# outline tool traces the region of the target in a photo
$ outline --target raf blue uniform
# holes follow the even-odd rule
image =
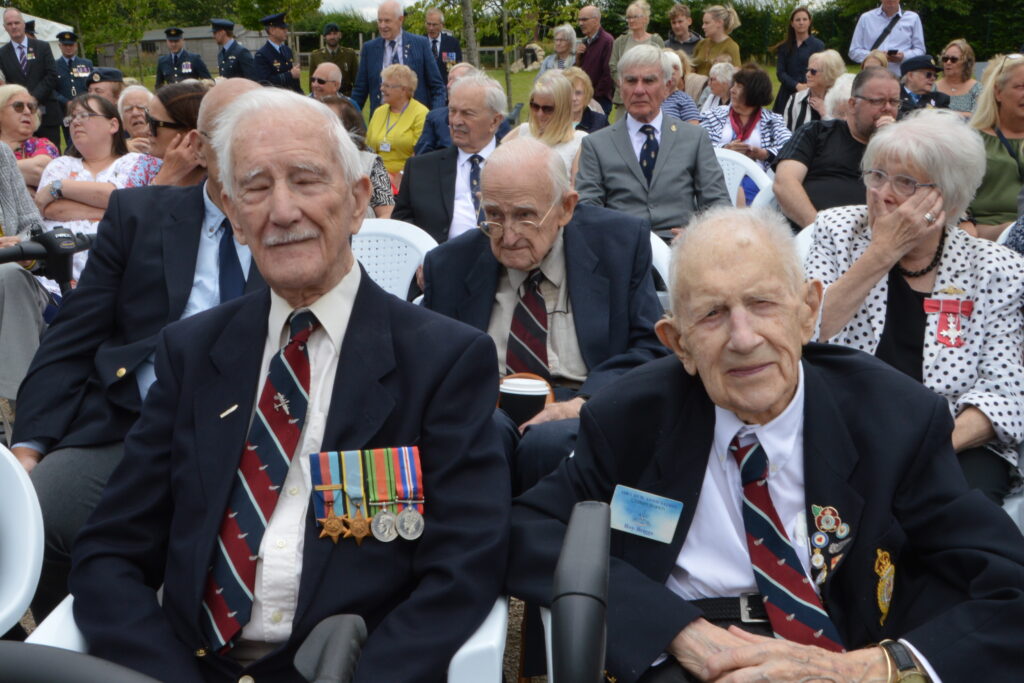
[[[183,49],[174,55],[169,54],[161,56],[158,60],[155,87],[158,88],[165,84],[175,83],[186,79],[212,79],[210,72],[200,56],[196,53],[192,53]]]
[[[293,77],[290,72],[294,64],[293,52],[284,40],[287,33],[280,37],[283,43],[279,46],[268,40],[256,53],[254,58],[257,81],[292,90],[300,94],[304,94],[298,79]],[[288,25],[285,22],[285,12],[263,17],[260,22],[270,36],[270,28],[288,29]]]
[[[217,31],[227,31],[228,43],[219,48],[217,58],[219,75],[224,78],[244,77],[255,81],[257,80],[253,56],[251,52],[233,38],[234,22],[226,19],[211,19],[212,30],[215,35]]]

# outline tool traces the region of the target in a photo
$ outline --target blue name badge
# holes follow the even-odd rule
[[[621,485],[616,485],[611,502],[611,528],[621,531],[664,543],[671,543],[683,506],[682,502]]]

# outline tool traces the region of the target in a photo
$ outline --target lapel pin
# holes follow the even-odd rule
[[[874,569],[879,578],[876,590],[876,596],[880,614],[879,624],[883,626],[888,614],[893,592],[895,567],[891,560],[890,553],[879,548],[876,551],[876,559]]]
[[[673,133],[674,132],[678,129],[677,128],[676,124],[671,124],[670,129]]]
[[[220,414],[220,418],[222,419],[226,417],[236,411],[238,407],[238,404],[235,404],[228,408]]]

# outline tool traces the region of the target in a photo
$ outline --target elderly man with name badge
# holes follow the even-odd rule
[[[269,288],[174,324],[162,333],[155,360],[157,379],[96,512],[76,542],[70,586],[75,598],[75,615],[93,654],[168,681],[300,680],[292,658],[315,626],[334,614],[360,614],[369,630],[352,680],[418,683],[443,680],[450,658],[486,616],[499,592],[506,556],[509,491],[507,468],[491,420],[497,395],[494,347],[487,335],[384,293],[356,263],[349,243],[366,213],[370,190],[355,147],[337,116],[321,102],[276,88],[241,95],[220,116],[212,133],[223,185],[222,198],[237,239],[247,245]]]
[[[788,224],[775,212],[730,208],[710,210],[690,224],[674,244],[671,268],[672,312],[658,323],[658,336],[676,354],[629,373],[584,407],[575,456],[515,502],[507,591],[524,599],[550,601],[552,573],[572,507],[577,500],[609,501],[612,527],[606,669],[621,683],[661,681],[925,681],[1012,680],[1019,675],[1024,637],[1024,539],[1006,514],[979,491],[969,490],[951,447],[952,418],[945,400],[869,355],[834,346],[811,344],[821,303],[821,283],[806,281]]]

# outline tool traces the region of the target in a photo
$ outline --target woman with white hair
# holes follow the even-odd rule
[[[616,120],[623,118],[625,114],[621,92],[618,85],[619,79],[618,64],[623,55],[636,45],[653,45],[659,48],[664,48],[664,41],[659,35],[647,33],[650,17],[650,5],[644,0],[635,0],[626,8],[626,16],[628,31],[615,39],[609,62],[609,66],[614,86],[613,102],[616,113]]]
[[[852,97],[852,87],[856,76],[851,73],[842,73],[826,94],[825,99],[823,120],[844,119],[849,111],[849,102]]]
[[[869,141],[861,163],[868,204],[822,210],[813,226],[813,244],[805,262],[808,277],[820,280],[826,288],[819,324],[819,341],[840,344],[869,352],[947,399],[955,422],[951,440],[969,484],[1000,504],[1018,476],[1017,446],[1024,438],[1024,405],[1022,401],[1024,338],[1024,260],[1017,254],[959,229],[955,222],[969,204],[985,172],[985,149],[979,136],[954,112],[924,109],[899,122],[880,128]]]
[[[728,105],[730,101],[730,96],[729,92],[733,77],[737,70],[735,66],[726,62],[719,62],[711,67],[707,83],[699,101],[699,113],[704,115],[723,105]]]
[[[546,72],[553,69],[562,70],[571,67],[575,64],[576,37],[574,28],[568,24],[562,24],[553,30],[554,52],[546,57],[542,62],[534,81],[538,79]]]
[[[806,72],[806,87],[791,97],[786,105],[784,115],[787,127],[793,132],[805,123],[822,119],[825,113],[825,97],[840,76],[845,73],[845,63],[841,55],[835,50],[829,49],[810,55]]]
[[[151,130],[147,118],[149,108],[153,95],[148,89],[140,85],[130,85],[123,90],[117,101],[117,108],[125,127],[128,138],[127,142],[129,151],[145,154],[150,154]]]
[[[661,108],[663,113],[695,125],[700,123],[700,114],[692,97],[683,90],[684,76],[683,64],[684,54],[682,58],[678,52],[665,47],[662,52],[663,63],[669,65],[672,71],[672,76],[669,86],[669,95],[662,101]]]

